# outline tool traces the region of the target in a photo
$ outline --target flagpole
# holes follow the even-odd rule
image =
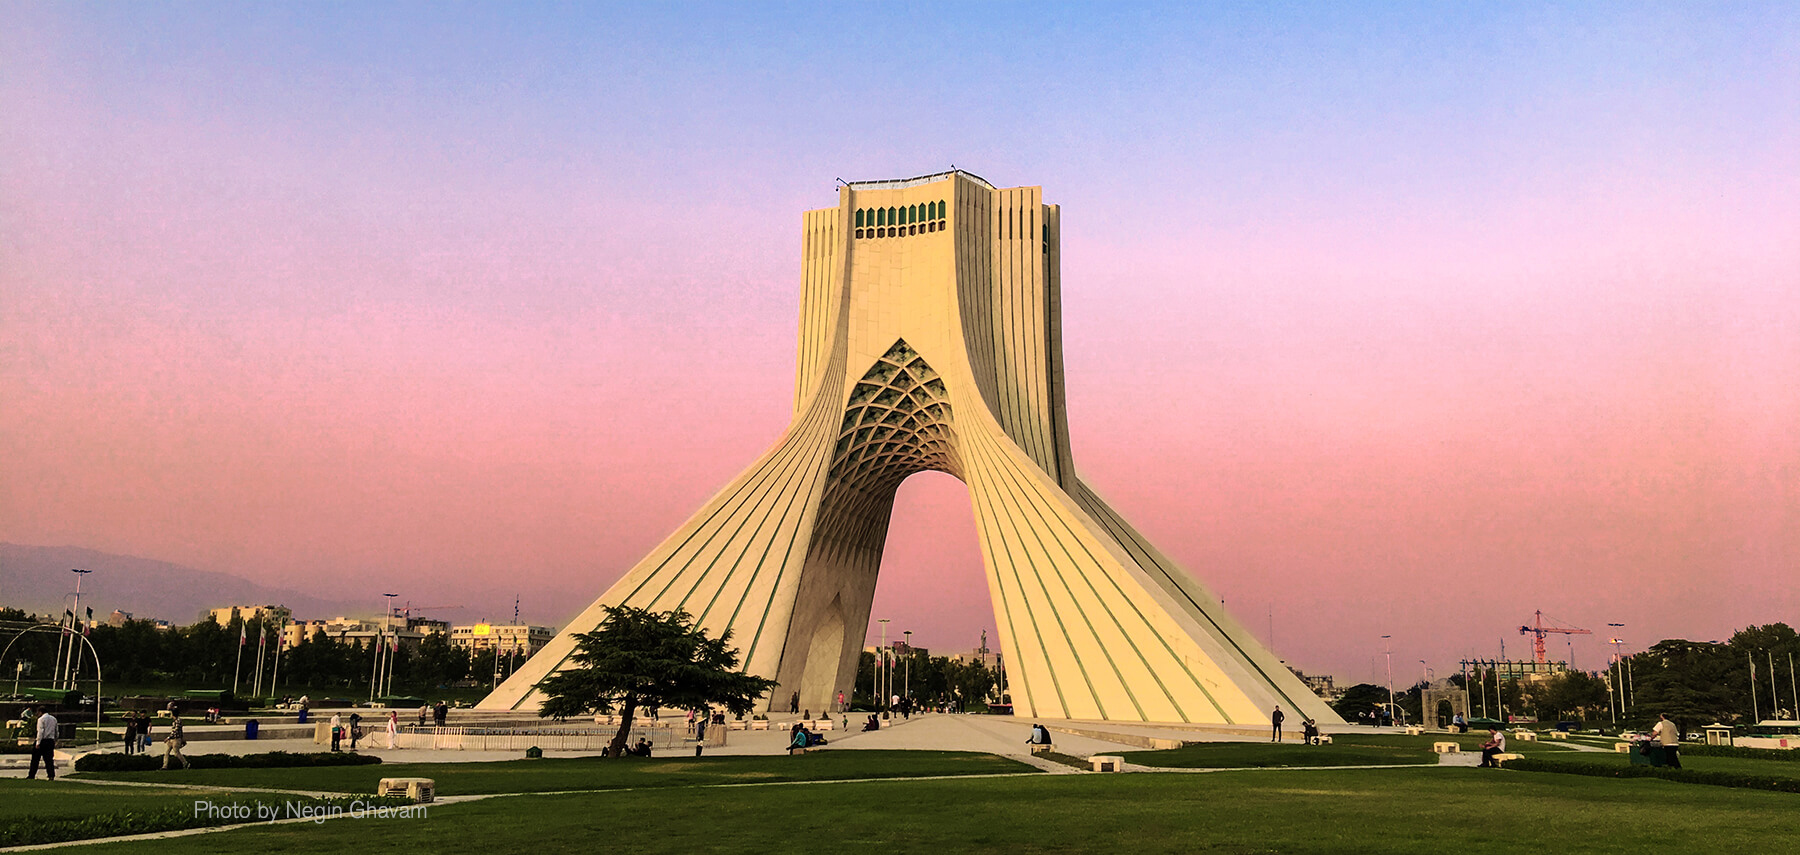
[[[241,661],[243,649],[245,645],[246,637],[243,624],[240,624],[240,637],[236,661],[234,668],[234,680],[232,693],[235,699],[239,686],[239,679],[241,671]]]
[[[270,684],[270,697],[274,695],[278,677],[282,651],[286,646],[285,619],[279,631],[277,649],[274,654],[273,669]]]
[[[259,645],[255,672],[253,694],[259,698],[263,697],[262,681],[266,651],[266,626],[259,617]]]

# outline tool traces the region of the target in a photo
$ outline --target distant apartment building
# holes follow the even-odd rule
[[[1293,672],[1307,688],[1311,690],[1316,696],[1329,702],[1334,702],[1343,696],[1344,692],[1335,687],[1334,678],[1330,675],[1308,675],[1290,666],[1289,670]]]
[[[321,632],[334,641],[366,647],[377,638],[398,640],[401,645],[410,649],[416,648],[427,636],[448,634],[449,626],[447,622],[407,616],[395,616],[385,620],[352,618],[339,616],[331,619],[294,621],[286,626],[284,637],[287,645],[291,648]]]
[[[208,618],[221,626],[230,626],[234,620],[250,621],[254,619],[259,619],[268,624],[278,624],[291,617],[291,610],[284,606],[276,605],[234,605],[211,609],[208,613]]]
[[[452,645],[478,652],[492,649],[504,654],[522,654],[528,656],[534,653],[555,637],[557,630],[553,628],[520,624],[509,625],[478,623],[450,627],[450,640]]]

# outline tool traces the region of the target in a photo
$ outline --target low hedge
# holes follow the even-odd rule
[[[47,817],[25,816],[0,822],[0,847],[36,845],[243,823],[248,821],[210,817],[188,806],[134,810],[122,810],[81,817]],[[381,806],[400,807],[413,804],[410,800],[378,797],[355,799],[304,800],[297,803],[328,816],[334,809],[349,813],[355,805],[365,809]]]
[[[1800,793],[1800,778],[1757,775],[1729,772],[1636,765],[1622,765],[1604,762],[1568,759],[1549,760],[1528,757],[1506,762],[1503,767],[1508,770],[1557,773],[1616,778],[1657,778],[1683,783]]]
[[[192,769],[242,768],[275,768],[372,765],[382,763],[379,756],[350,753],[316,752],[310,753],[276,752],[249,755],[206,754],[187,757]],[[90,753],[79,757],[74,765],[77,772],[123,772],[161,770],[163,758],[160,754]]]
[[[1681,746],[1679,750],[1683,756],[1708,756],[1793,762],[1800,762],[1800,749],[1761,748],[1738,746],[1719,746],[1695,744]]]

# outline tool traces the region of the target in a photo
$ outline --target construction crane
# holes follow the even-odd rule
[[[1540,609],[1535,614],[1535,626],[1522,626],[1518,629],[1522,635],[1534,635],[1534,641],[1533,646],[1536,662],[1543,663],[1547,661],[1545,642],[1545,637],[1547,633],[1574,634],[1592,634],[1591,630],[1586,629],[1549,626],[1544,626],[1542,613]]]

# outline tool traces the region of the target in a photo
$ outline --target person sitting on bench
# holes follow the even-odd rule
[[[1026,740],[1027,744],[1034,745],[1051,746],[1052,740],[1050,733],[1044,726],[1039,723],[1033,723],[1030,737]]]
[[[1308,717],[1303,722],[1303,737],[1306,744],[1313,745],[1320,745],[1319,739],[1320,733],[1314,719]]]
[[[879,730],[880,726],[878,715],[870,714],[863,728],[864,732]]]

